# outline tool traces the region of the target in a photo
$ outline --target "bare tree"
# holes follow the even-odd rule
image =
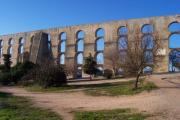
[[[136,76],[135,86],[133,87],[138,88],[138,85],[139,79],[143,72],[143,69],[148,66],[154,67],[155,63],[158,62],[159,58],[159,52],[161,48],[160,47],[159,37],[157,33],[150,33],[144,34],[144,36],[141,35],[141,32],[139,28],[137,26],[135,29],[135,33],[133,33],[133,37],[128,39],[127,42],[127,49],[124,51],[120,52],[120,66],[124,72],[125,75],[132,76]]]
[[[114,75],[117,75],[118,71],[120,67],[120,56],[118,48],[116,46],[112,46],[108,48],[108,51],[110,52],[106,53],[106,57],[105,55],[107,62],[107,66],[113,69]]]
[[[68,79],[72,78],[75,72],[74,65],[73,61],[69,60],[67,61],[66,62],[65,69]]]

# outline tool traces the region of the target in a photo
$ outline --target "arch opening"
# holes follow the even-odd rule
[[[143,34],[149,33],[153,33],[154,31],[153,25],[149,24],[146,24],[142,26],[141,31]]]
[[[66,49],[66,42],[64,41],[63,40],[60,44],[60,53],[65,53]]]
[[[0,40],[0,59],[3,55],[3,40]]]
[[[78,53],[76,58],[77,64],[78,65],[83,65],[83,59],[84,61],[83,54],[84,53]]]
[[[65,54],[61,54],[60,57],[60,64],[63,65],[65,64]]]
[[[96,33],[96,37],[99,38],[100,37],[104,37],[105,33],[104,29],[102,28],[98,28],[100,29],[97,29]]]
[[[169,72],[180,72],[180,23],[176,22],[172,22],[168,27],[169,32],[171,32],[171,34],[169,38],[169,47],[171,51],[170,50],[169,57]]]
[[[12,56],[13,52],[13,45],[14,41],[11,37],[11,39],[9,39],[8,44],[8,52],[6,52]]]
[[[169,38],[169,48],[172,49],[180,48],[180,34],[172,34]]]
[[[127,49],[128,45],[127,37],[120,37],[118,41],[118,49],[121,50]]]
[[[51,36],[52,35],[48,34],[48,50],[51,51]]]
[[[152,35],[144,35],[142,39],[142,48],[149,49],[153,49],[154,45],[154,40]]]
[[[120,36],[123,35],[127,35],[128,33],[128,28],[125,26],[121,26],[118,31],[118,33]]]
[[[97,38],[96,45],[96,51],[104,51],[104,46],[105,48],[104,43],[104,39],[103,38],[99,38],[98,40]]]
[[[96,58],[97,64],[99,65],[103,65],[104,63],[104,55],[101,51],[100,53],[97,53]]]
[[[76,52],[83,52],[84,50],[84,39],[85,35],[84,31],[81,30],[77,32],[77,36],[76,45]]]
[[[172,50],[169,55],[169,72],[180,72],[180,49],[176,49],[178,50]]]
[[[24,52],[24,42],[25,42],[24,38],[20,38],[19,41],[19,45],[18,54],[23,54]]]
[[[62,40],[66,40],[67,38],[67,34],[64,32],[62,32],[59,37],[60,37],[61,42]]]
[[[65,58],[66,46],[67,34],[64,32],[63,32],[59,34],[59,46],[58,50],[59,58],[59,64],[60,64],[64,65],[65,63]]]
[[[169,32],[173,33],[174,32],[180,32],[180,23],[178,22],[173,22],[169,24],[168,28]]]

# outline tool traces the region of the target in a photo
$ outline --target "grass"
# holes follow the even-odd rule
[[[62,118],[60,116],[55,113],[50,111],[51,110],[46,110],[39,108],[33,106],[31,102],[27,99],[23,97],[18,97],[10,95],[12,94],[5,93],[1,93],[0,91],[0,120],[62,120]]]
[[[130,82],[119,82],[117,83],[106,83],[98,84],[82,85],[64,85],[60,87],[50,87],[46,89],[43,88],[37,85],[34,85],[26,87],[26,90],[33,92],[62,92],[66,90],[81,89],[92,89],[101,87],[112,86],[116,86],[120,84],[126,84]]]
[[[105,86],[93,89],[89,89],[85,91],[86,94],[94,96],[111,96],[126,95],[132,95],[143,92],[144,91],[148,91],[148,92],[154,89],[157,89],[157,86],[152,82],[145,82],[143,79],[140,83],[139,87],[138,89],[134,89],[134,82],[130,81],[131,82],[127,82],[124,84],[119,84],[115,86]]]
[[[137,113],[129,109],[118,109],[114,110],[108,110],[96,111],[92,111],[76,112],[75,115],[75,119],[73,120],[143,120],[147,118],[148,116],[149,118],[149,115],[140,113]]]
[[[148,82],[144,80],[140,80],[139,88],[135,90],[134,88],[133,90],[134,85],[134,81],[132,80],[130,81],[125,82],[111,83],[96,84],[86,85],[66,85],[59,87],[52,87],[45,89],[41,87],[37,86],[32,86],[25,88],[29,91],[34,92],[63,92],[67,90],[81,89],[85,89],[83,90],[86,94],[90,95],[95,96],[110,96],[127,95],[133,95],[144,91],[148,91],[148,92],[152,90],[157,88],[157,86],[152,82]]]

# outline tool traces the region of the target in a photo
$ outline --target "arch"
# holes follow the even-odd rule
[[[60,57],[60,64],[63,65],[65,64],[65,54],[61,54]]]
[[[0,40],[0,59],[2,57],[3,53],[3,40]]]
[[[106,36],[105,35],[105,32],[103,28],[98,28],[96,31],[95,35],[97,38],[102,37]]]
[[[168,25],[168,28],[169,32],[172,32],[170,33],[175,32],[180,32],[180,23],[176,21],[171,23]]]
[[[84,31],[80,30],[76,33],[76,38],[79,39],[84,39],[85,35]]]
[[[146,24],[142,26],[141,31],[143,34],[148,33],[153,33],[154,32],[154,28],[152,24]]]
[[[68,39],[67,38],[67,34],[65,32],[61,32],[63,33],[60,33],[59,38],[61,41],[64,40]]]
[[[170,34],[169,41],[169,48],[172,49],[180,48],[180,34],[172,34],[171,36]]]
[[[13,45],[14,41],[11,37],[8,42],[8,45]]]
[[[19,41],[19,42],[18,54],[23,54],[24,52],[24,42],[25,42],[24,38],[20,38]]]
[[[48,50],[51,51],[51,36],[52,35],[48,34]]]
[[[127,35],[128,33],[128,28],[126,26],[123,26],[119,27],[118,31],[118,35]]]
[[[170,51],[172,52],[169,53],[169,71],[172,72],[180,72],[180,49],[176,49],[178,50],[174,49]]]
[[[100,38],[96,40],[96,51],[103,51],[105,46],[104,45],[104,39],[102,38]]]
[[[25,40],[22,36],[19,40],[19,44],[24,44]]]
[[[100,53],[97,53],[96,58],[97,64],[101,64],[99,65],[104,64],[104,54],[102,52],[98,52]]]
[[[127,49],[128,45],[127,37],[123,36],[124,37],[120,37],[118,41],[118,46],[119,50]]]
[[[58,53],[61,54],[63,53],[64,55],[64,60],[65,58],[65,54],[64,54],[66,51],[66,46],[67,34],[65,32],[61,32],[63,33],[60,33],[59,38],[60,42],[59,43],[59,48]]]
[[[76,52],[83,52],[84,50],[84,39],[85,35],[84,31],[81,30],[77,32],[76,37],[77,35],[76,46]]]
[[[154,39],[152,35],[150,34],[146,35],[145,34],[142,38],[142,47],[148,49],[153,49],[154,45]]]
[[[13,45],[14,41],[11,37],[8,42],[8,49],[7,53],[11,55],[13,54]]]
[[[77,65],[82,65],[84,61],[83,54],[84,53],[78,53],[76,57]]]
[[[104,64],[104,56],[103,52],[105,47],[105,42],[104,38],[105,36],[105,32],[103,28],[98,28],[96,31],[95,35],[97,39],[96,40],[95,48],[96,52],[96,56],[95,56],[97,63],[97,64],[102,65]]]
[[[143,69],[143,73],[146,74],[151,74],[153,72],[153,68],[151,66],[147,66]]]

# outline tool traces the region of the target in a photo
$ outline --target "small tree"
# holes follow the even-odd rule
[[[85,65],[84,63],[83,69],[85,73],[90,75],[90,80],[92,80],[92,75],[96,74],[97,68],[97,63],[94,59],[91,54],[85,59]]]
[[[9,54],[3,54],[4,59],[3,57],[4,63],[4,72],[9,72],[11,67],[11,62],[12,64],[11,59],[11,55]]]
[[[151,66],[153,67],[158,61],[160,57],[160,53],[159,53],[161,48],[160,47],[159,37],[158,34],[154,33],[150,34],[147,34],[147,37],[144,37],[142,38],[140,29],[138,27],[134,29],[136,31],[133,37],[134,38],[129,39],[127,42],[128,47],[127,48],[122,54],[124,56],[120,56],[121,58],[120,62],[120,66],[124,72],[125,75],[132,76],[136,76],[135,86],[134,86],[136,90],[138,87],[138,85],[139,79],[143,72],[143,69],[147,66]]]
[[[4,65],[1,65],[0,70],[1,68],[0,77],[0,84],[5,85],[7,85],[11,83],[12,82],[11,79],[12,79],[10,69],[11,71],[11,59],[10,61],[11,55],[7,54],[3,54]]]

